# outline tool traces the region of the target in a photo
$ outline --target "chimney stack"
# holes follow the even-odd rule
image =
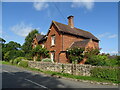
[[[74,24],[73,20],[74,16],[69,16],[67,17],[68,21],[68,25],[72,28],[74,28]]]

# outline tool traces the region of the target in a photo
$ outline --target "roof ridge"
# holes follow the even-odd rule
[[[68,25],[62,23],[52,20],[52,21],[59,30],[59,31],[71,34],[81,36],[87,38],[91,38],[95,40],[99,40],[98,41],[100,40],[91,33],[91,32],[83,30],[84,29],[75,28],[77,27],[72,28]]]
[[[75,27],[73,28],[72,29],[76,28],[74,29],[76,29],[84,31],[90,33],[89,31],[86,31],[82,29]],[[66,26],[69,26],[71,28],[69,25],[65,24],[52,20],[54,22],[56,22]]]

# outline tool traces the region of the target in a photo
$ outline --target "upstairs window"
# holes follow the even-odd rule
[[[55,35],[52,35],[51,38],[51,46],[55,45]]]

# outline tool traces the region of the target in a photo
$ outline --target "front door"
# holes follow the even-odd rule
[[[51,58],[52,62],[54,62],[55,56],[55,52],[51,52]]]

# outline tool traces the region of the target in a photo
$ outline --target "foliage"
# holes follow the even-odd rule
[[[13,41],[8,42],[10,43],[5,44],[4,48],[3,49],[5,52],[13,50],[19,50],[21,47],[22,46],[18,43]]]
[[[49,58],[46,58],[42,59],[42,62],[51,62],[51,59]]]
[[[96,67],[97,68],[93,68],[91,71],[91,75],[92,77],[101,78],[108,80],[114,81],[118,81],[118,68],[112,68],[108,67],[104,68]]]
[[[42,58],[49,58],[49,52],[46,48],[42,48],[42,46],[41,45],[37,45],[36,47],[32,49],[32,53],[31,51],[33,57],[36,56],[37,56],[37,60],[40,60]]]
[[[19,65],[23,67],[28,67],[28,61],[27,60],[23,60],[19,62]]]
[[[40,55],[37,55],[37,57],[36,61],[41,61]]]
[[[67,57],[72,63],[72,60],[75,64],[75,61],[80,62],[83,58],[83,54],[84,48],[80,48],[74,47],[76,48],[68,49],[67,52]]]
[[[24,60],[28,60],[24,57],[18,57],[14,59],[13,64],[18,64],[20,61]]]
[[[30,52],[25,54],[25,56],[27,59],[28,60],[33,60],[32,56],[32,52],[30,50]]]
[[[24,52],[21,50],[10,50],[12,51],[8,51],[4,54],[4,58],[7,62],[8,61],[12,59],[14,59],[21,56],[23,57],[24,56]]]
[[[106,60],[108,60],[107,56],[98,55],[94,55],[90,57],[89,56],[86,62],[86,64],[96,65],[101,66],[107,65],[106,64]]]
[[[32,30],[27,36],[26,35],[25,42],[22,47],[22,50],[24,50],[25,54],[29,54],[32,49],[32,44],[33,38],[34,38],[37,33],[38,35],[38,30],[34,29],[36,30]]]
[[[88,58],[94,56],[92,55],[97,55],[101,52],[100,51],[99,49],[88,48],[87,48],[85,53],[84,51],[84,57]]]
[[[106,66],[118,66],[118,62],[117,58],[113,58],[111,59],[107,59],[106,62]]]
[[[11,59],[9,62],[12,64],[13,64],[14,60]]]
[[[0,36],[0,44],[4,44],[6,41],[2,38]]]
[[[117,63],[120,67],[120,56],[117,56],[117,61],[118,61]]]
[[[16,42],[11,41],[8,43],[3,45],[2,48],[2,57],[3,55],[2,59],[5,60],[9,61],[11,59],[15,59],[15,58],[20,56],[24,56],[24,51],[20,50],[21,46],[20,44]]]

